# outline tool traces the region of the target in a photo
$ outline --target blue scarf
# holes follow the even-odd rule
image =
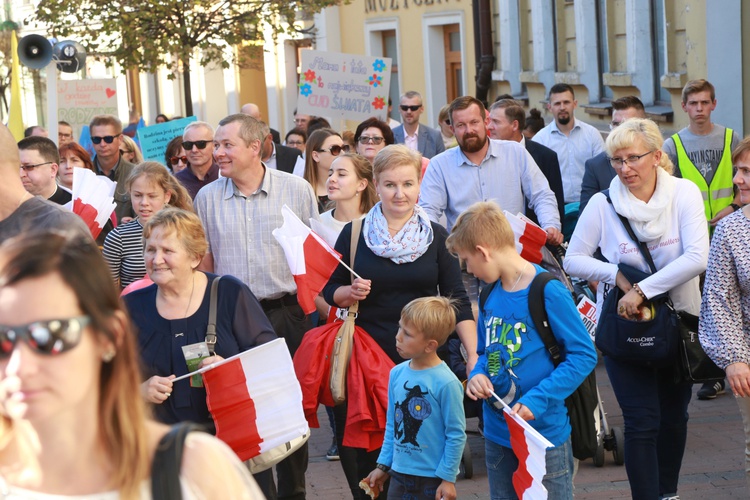
[[[431,223],[424,210],[418,205],[414,205],[414,211],[411,217],[399,232],[394,236],[390,235],[387,221],[382,211],[381,202],[378,202],[369,212],[365,218],[363,227],[365,243],[374,254],[389,259],[398,264],[413,262],[425,253],[434,239]]]

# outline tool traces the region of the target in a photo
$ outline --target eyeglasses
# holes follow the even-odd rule
[[[174,166],[176,166],[180,161],[183,163],[187,163],[188,160],[186,156],[176,156],[170,158],[170,163]]]
[[[37,167],[48,164],[51,164],[55,162],[53,162],[47,161],[49,162],[37,163],[39,164],[26,165],[22,165],[21,164],[20,169],[27,172],[32,170]]]
[[[360,136],[361,137],[357,141],[361,144],[373,144],[377,145],[381,144],[384,140],[384,137],[370,136]]]
[[[105,143],[110,144],[114,141],[114,139],[118,137],[123,134],[116,134],[118,135],[110,136],[91,136],[92,142],[96,145],[100,144],[103,139]]]
[[[400,105],[400,109],[403,111],[410,111],[415,112],[419,110],[422,106],[421,104],[419,105],[410,105],[412,106],[404,105]]]
[[[616,157],[612,158],[609,157],[607,158],[613,168],[618,169],[622,168],[624,164],[631,167],[638,163],[640,159],[650,154],[656,152],[653,150],[640,155],[632,155],[626,158],[620,158]]]
[[[25,325],[11,326],[0,325],[0,358],[6,358],[10,356],[19,339],[23,339],[34,352],[46,355],[56,355],[69,350],[78,345],[84,329],[90,322],[90,318],[86,315],[77,317],[33,322]]]
[[[321,152],[330,152],[330,154],[334,156],[338,156],[342,151],[346,153],[350,152],[349,151],[349,146],[347,145],[340,146],[338,145],[334,145],[327,149],[320,149],[316,151]]]
[[[134,152],[126,149],[122,149],[121,148],[120,153],[125,154],[130,154]]]
[[[286,141],[286,145],[291,146],[299,146],[304,144],[304,142],[302,141]]]
[[[206,148],[208,144],[214,141],[200,140],[198,141],[183,141],[182,146],[186,151],[191,151],[195,145],[200,151]]]

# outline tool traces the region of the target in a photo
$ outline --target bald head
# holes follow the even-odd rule
[[[15,176],[18,172],[20,167],[20,158],[18,146],[16,141],[8,129],[5,125],[0,124],[0,169],[4,172],[12,171]]]
[[[241,113],[249,115],[257,120],[261,120],[260,109],[256,104],[252,103],[248,103],[241,107]]]

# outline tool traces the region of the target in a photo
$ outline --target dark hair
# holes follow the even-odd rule
[[[371,117],[360,123],[355,130],[354,137],[355,147],[359,140],[359,139],[366,129],[371,128],[378,128],[381,132],[384,138],[385,144],[386,146],[396,143],[392,129],[384,122],[374,117]]]
[[[6,241],[0,248],[0,287],[8,287],[28,279],[58,274],[75,295],[80,308],[91,320],[90,328],[100,341],[104,338],[116,348],[116,355],[108,362],[102,362],[99,378],[99,393],[98,410],[102,442],[113,464],[112,484],[123,493],[122,498],[133,498],[143,479],[149,476],[151,453],[145,424],[147,411],[138,391],[141,382],[138,356],[133,333],[114,281],[98,247],[91,238],[72,233],[53,231],[32,231]],[[125,318],[124,331],[118,331],[118,319]]]
[[[307,131],[308,137],[317,130],[324,129],[330,129],[332,128],[329,122],[325,118],[321,117],[313,116],[315,117],[311,117],[307,125]]]
[[[322,128],[311,133],[306,141],[305,152],[305,167],[303,176],[311,185],[315,190],[318,180],[318,172],[317,163],[313,158],[313,152],[318,151],[329,137],[334,136],[341,138],[340,134],[332,129],[328,128]]]
[[[302,137],[303,138],[303,142],[306,142],[307,138],[307,133],[303,130],[299,128],[295,127],[288,132],[285,137],[285,141],[287,141],[290,135],[297,135]]]
[[[85,168],[96,172],[95,168],[92,161],[89,153],[81,146],[75,142],[69,142],[59,147],[59,156],[63,157],[65,153],[70,151],[76,156],[81,159],[84,164]]]
[[[523,129],[529,129],[535,134],[539,132],[545,125],[544,119],[542,118],[540,109],[535,108],[531,108],[529,111],[529,115],[525,118],[526,123],[526,127]]]
[[[157,119],[161,117],[162,118],[167,122],[171,120],[164,114],[159,113],[161,114],[156,115],[155,119],[155,123]]]
[[[457,98],[451,102],[449,111],[449,115],[451,120],[451,124],[455,123],[454,122],[453,117],[454,112],[464,110],[475,104],[479,107],[482,119],[484,120],[486,117],[486,110],[484,104],[478,99],[474,97],[470,96],[463,96]]]
[[[70,123],[66,122],[68,121],[62,121],[62,120],[58,122],[58,125],[61,125],[71,127]]]
[[[18,150],[30,150],[39,152],[43,160],[59,164],[59,153],[56,144],[49,138],[38,136],[31,136],[25,138],[18,142]]]
[[[165,152],[165,164],[171,172],[171,164],[170,159],[174,156],[178,155],[179,151],[182,147],[183,139],[181,135],[172,139],[167,145]]]
[[[551,87],[549,93],[549,97],[554,94],[558,94],[566,92],[570,92],[575,99],[575,95],[573,87],[571,85],[564,83],[557,83]]]
[[[496,97],[494,102],[497,102],[503,100],[514,100],[514,98],[512,95],[505,93],[506,94],[502,94]]]
[[[623,110],[633,108],[643,112],[645,111],[644,105],[638,97],[630,95],[632,96],[625,96],[614,100],[611,102],[613,110]]]

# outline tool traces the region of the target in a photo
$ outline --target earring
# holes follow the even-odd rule
[[[108,363],[112,361],[116,354],[115,348],[114,347],[110,347],[107,351],[102,354],[102,358],[103,362]]]

